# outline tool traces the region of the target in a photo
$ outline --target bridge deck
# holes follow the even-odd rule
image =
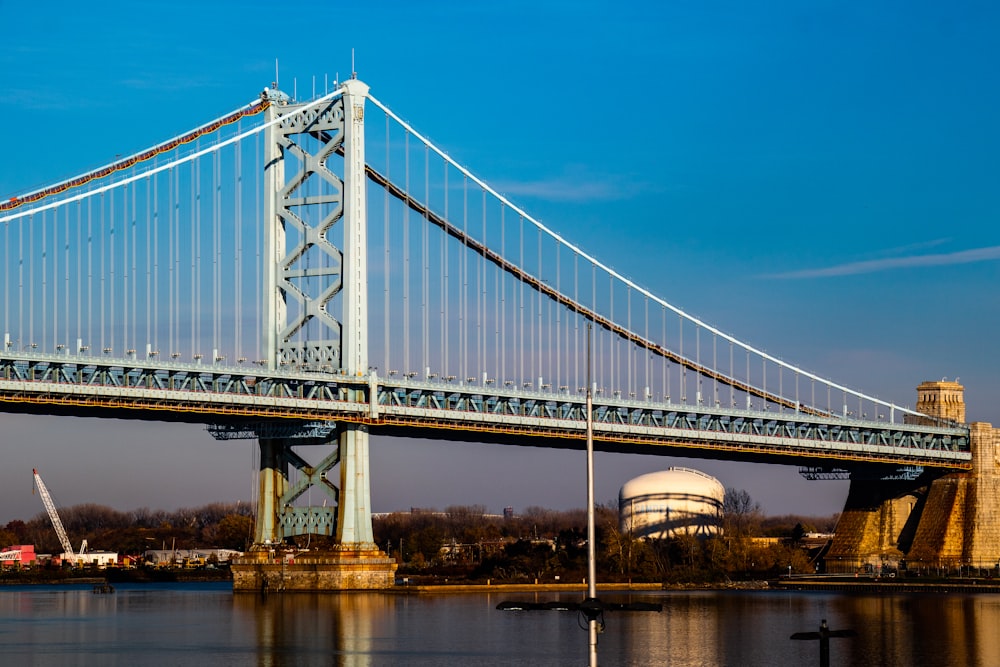
[[[437,438],[551,447],[583,447],[586,421],[584,396],[565,393],[519,391],[491,386],[347,376],[326,373],[290,372],[277,375],[253,366],[235,367],[47,355],[21,355],[0,357],[0,410],[55,414],[94,415],[94,410],[115,412],[115,417],[204,423],[305,422],[327,421],[365,423],[376,433],[416,436],[432,434]],[[819,460],[920,466],[964,470],[972,466],[967,427],[941,427],[839,418],[791,410],[767,412],[598,397],[594,402],[594,436],[599,449],[608,450],[816,465]]]

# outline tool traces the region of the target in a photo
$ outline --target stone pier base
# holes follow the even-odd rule
[[[843,572],[862,567],[900,566],[904,559],[909,567],[972,567],[1000,570],[1000,429],[984,422],[968,424],[972,470],[949,473],[933,479],[931,471],[912,483],[852,480],[849,494],[826,559],[827,572]],[[936,381],[922,383],[918,388],[917,410],[923,415],[907,415],[906,422],[933,426],[940,422],[960,424],[965,422],[964,388],[956,382]]]
[[[879,568],[883,565],[897,566],[910,546],[920,517],[926,491],[909,482],[881,482],[866,480],[854,480],[851,484],[847,500],[836,529],[836,534],[825,557],[827,572],[835,573],[852,572],[863,566]]]
[[[231,566],[234,592],[307,592],[330,591],[373,590],[387,589],[394,586],[397,563],[378,548],[366,549],[341,549],[333,551],[285,554],[268,551],[251,552],[234,560]]]

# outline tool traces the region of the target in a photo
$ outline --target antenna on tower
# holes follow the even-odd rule
[[[278,74],[279,70],[278,62],[278,58],[275,58],[275,79],[273,87],[277,90],[279,89],[279,78]]]
[[[355,50],[352,46],[352,73],[351,78],[356,80],[357,76],[357,75],[355,67]]]

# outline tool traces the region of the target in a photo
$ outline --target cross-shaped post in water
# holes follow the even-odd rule
[[[832,637],[854,637],[857,633],[853,630],[848,629],[842,630],[829,630],[826,619],[822,619],[819,632],[798,632],[791,635],[790,639],[795,640],[819,640],[820,652],[820,667],[829,667],[830,663],[830,656],[829,639]]]

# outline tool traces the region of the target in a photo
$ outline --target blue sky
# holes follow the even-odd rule
[[[375,95],[453,156],[558,232],[676,305],[777,356],[871,394],[909,405],[921,380],[961,377],[972,420],[1000,422],[1000,362],[994,349],[1000,312],[1000,202],[996,193],[1000,166],[998,10],[986,3],[795,3],[414,2],[314,3],[311,9],[284,12],[273,3],[104,3],[100,10],[78,3],[0,3],[5,42],[0,52],[6,107],[5,159],[0,162],[0,197],[70,176],[175,135],[248,102],[274,80],[277,58],[281,87],[307,97],[314,84],[350,75],[352,47],[358,73]],[[166,508],[249,498],[252,480],[250,443],[216,443],[199,427],[0,415],[0,522],[40,513],[42,505],[30,493],[30,468],[39,467],[59,502]],[[571,507],[583,505],[583,459],[578,453],[412,441],[375,441],[371,447],[374,510],[459,504]],[[750,494],[770,513],[838,511],[846,492],[845,484],[803,481],[792,468],[600,455],[597,498],[609,501],[629,477],[672,465],[693,465]]]

